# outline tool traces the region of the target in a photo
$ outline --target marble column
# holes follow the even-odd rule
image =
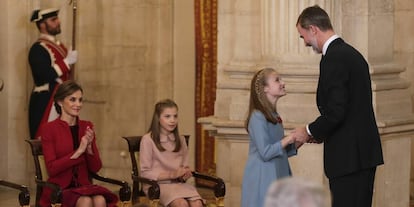
[[[408,206],[409,196],[411,141],[414,128],[411,99],[408,91],[409,83],[399,76],[406,69],[393,60],[393,18],[394,14],[393,1],[363,1],[349,0],[345,1],[325,0],[306,1],[296,0],[261,0],[260,4],[252,0],[232,0],[219,3],[218,22],[219,37],[218,44],[218,72],[217,95],[214,116],[202,118],[198,120],[217,140],[217,175],[225,179],[227,187],[226,206],[239,206],[244,165],[247,157],[249,140],[243,125],[249,103],[249,82],[254,72],[265,65],[276,68],[283,76],[289,94],[278,102],[278,110],[282,115],[286,131],[298,126],[303,125],[313,120],[319,115],[315,105],[315,93],[319,70],[318,65],[320,57],[304,46],[296,31],[295,23],[300,12],[308,6],[317,4],[326,10],[330,15],[336,32],[348,42],[359,50],[369,62],[373,89],[373,102],[383,146],[385,165],[378,167],[375,186],[374,206]],[[290,159],[294,175],[312,179],[327,186],[326,178],[323,173],[323,158],[322,145],[306,144],[295,158]]]

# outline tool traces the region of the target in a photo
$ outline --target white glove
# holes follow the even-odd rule
[[[69,65],[73,64],[77,62],[77,58],[78,54],[76,50],[70,50],[67,55],[65,59],[64,60],[65,63]]]

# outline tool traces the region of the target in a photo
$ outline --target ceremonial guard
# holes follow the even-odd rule
[[[30,21],[35,23],[40,33],[40,36],[30,49],[28,57],[34,83],[34,87],[30,97],[29,114],[29,119],[30,135],[32,139],[37,138],[39,126],[50,121],[55,119],[58,115],[53,105],[53,96],[55,88],[64,81],[69,79],[71,70],[70,69],[70,65],[74,64],[77,60],[77,51],[68,50],[63,44],[56,39],[56,35],[61,34],[60,22],[58,15],[59,11],[58,9],[50,8],[51,9],[37,10],[33,11]]]

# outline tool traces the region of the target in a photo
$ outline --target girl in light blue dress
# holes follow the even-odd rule
[[[249,152],[243,177],[241,203],[241,207],[263,207],[266,193],[268,188],[273,181],[284,177],[291,176],[291,171],[288,159],[289,156],[296,155],[297,151],[297,146],[295,146],[295,140],[293,136],[284,136],[284,130],[282,124],[282,120],[277,112],[276,107],[278,99],[286,94],[285,85],[276,70],[269,68],[264,68],[256,73],[251,82],[249,110],[248,116],[246,122],[246,128],[250,137]]]

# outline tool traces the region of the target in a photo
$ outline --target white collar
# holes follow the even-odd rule
[[[43,38],[53,42],[57,43],[60,42],[56,40],[55,36],[49,35],[50,34],[40,33],[40,38]]]
[[[335,34],[336,35],[333,35],[325,42],[323,46],[322,55],[325,55],[328,47],[331,42],[338,38],[339,38],[339,36]]]

